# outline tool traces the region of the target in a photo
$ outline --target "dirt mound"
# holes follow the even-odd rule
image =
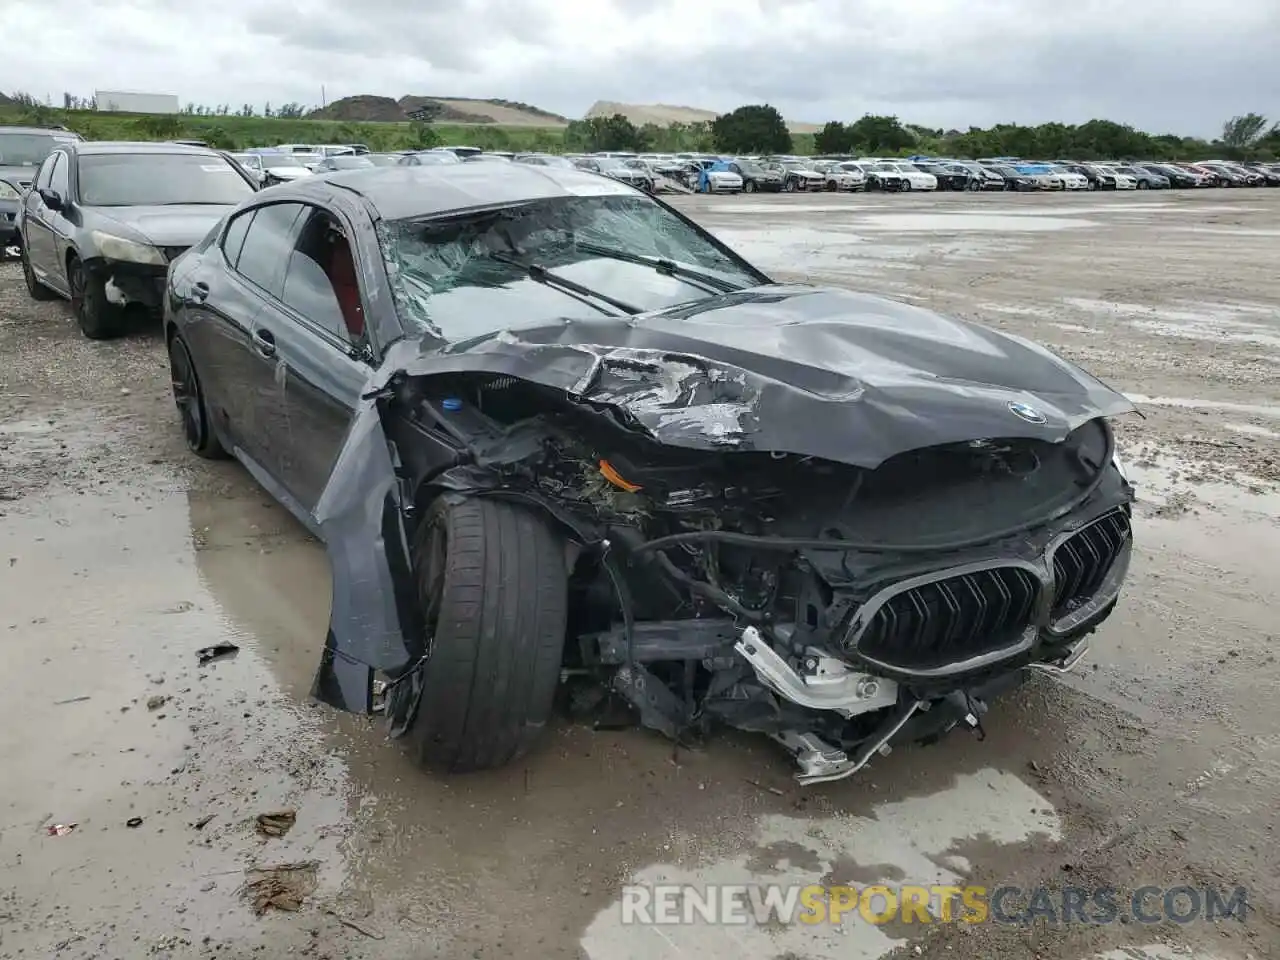
[[[419,110],[428,109],[434,122],[440,122],[470,124],[491,124],[497,122],[486,113],[460,108],[456,105],[459,101],[447,101],[429,97],[407,95],[400,98],[399,104],[403,114],[411,114]]]
[[[438,118],[441,122],[470,123],[489,123],[513,126],[563,126],[569,122],[565,117],[522,103],[498,99],[488,99],[421,97],[408,96],[401,99],[402,106],[408,101],[429,101],[439,105],[442,111]]]
[[[587,111],[586,118],[605,117],[620,113],[638,127],[650,123],[663,127],[676,123],[711,123],[718,116],[717,112],[692,107],[663,104],[630,104],[608,101],[598,101]],[[791,133],[812,133],[822,128],[816,124],[786,121]]]
[[[405,112],[396,101],[388,97],[372,95],[357,95],[339,99],[307,115],[309,119],[341,121],[386,122],[401,122],[406,119]]]
[[[527,104],[499,99],[445,98],[414,95],[406,95],[396,100],[389,97],[373,95],[356,95],[343,98],[307,115],[313,119],[361,122],[404,122],[415,111],[426,109],[434,122],[461,124],[496,124],[516,126],[564,126],[569,122],[565,117]]]

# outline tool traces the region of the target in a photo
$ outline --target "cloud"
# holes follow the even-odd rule
[[[182,0],[130,0],[105,6],[84,0],[10,0],[7,22],[40,24],[40,42],[7,44],[4,73],[9,86],[59,101],[64,90],[83,97],[97,88],[176,93],[184,103],[319,103],[322,85],[329,100],[352,94],[500,97],[579,117],[596,98],[640,103],[665,102],[725,111],[746,102],[770,101],[795,121],[853,120],[867,111],[898,114],[905,121],[946,128],[1002,122],[1079,122],[1096,117],[1125,121],[1148,131],[1214,135],[1228,116],[1280,103],[1280,5],[1273,0],[1239,0],[1210,11],[1201,0],[707,0],[459,0],[417,8],[400,0],[297,0],[288,4],[225,0],[211,7]]]

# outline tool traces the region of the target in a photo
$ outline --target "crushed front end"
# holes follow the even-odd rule
[[[646,726],[684,743],[722,724],[771,736],[793,754],[805,784],[848,777],[893,743],[931,739],[959,724],[978,728],[990,697],[1019,681],[1027,668],[1070,669],[1116,602],[1130,560],[1132,489],[1115,458],[1113,437],[1105,416],[1084,421],[1061,440],[983,438],[900,452],[872,469],[794,453],[667,444],[613,407],[508,376],[400,380],[384,416],[402,488],[426,496],[489,496],[518,501],[550,518],[571,542],[571,618],[564,665],[574,707],[585,714],[625,700]],[[419,459],[445,424],[467,441],[474,454],[454,464]]]

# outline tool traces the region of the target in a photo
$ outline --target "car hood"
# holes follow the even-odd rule
[[[212,205],[175,205],[108,208],[96,208],[94,212],[102,219],[104,228],[110,231],[112,223],[121,224],[150,243],[159,246],[191,246],[202,240],[227,212],[236,205]]]
[[[34,181],[38,168],[34,166],[0,165],[0,179],[8,182],[16,186],[19,182],[30,183]]]
[[[571,393],[586,402],[612,405],[661,442],[693,448],[783,451],[873,468],[896,454],[917,448],[976,439],[1022,436],[1056,442],[1087,420],[1134,410],[1127,398],[1035,343],[907,304],[835,288],[771,285],[634,317],[567,320],[516,327],[440,348],[435,340],[413,345],[422,355],[403,359],[406,374],[476,371],[512,375]]]

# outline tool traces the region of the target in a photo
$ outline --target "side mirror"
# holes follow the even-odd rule
[[[58,192],[47,188],[41,188],[37,193],[48,208],[55,211],[61,211],[64,207],[63,199]]]

